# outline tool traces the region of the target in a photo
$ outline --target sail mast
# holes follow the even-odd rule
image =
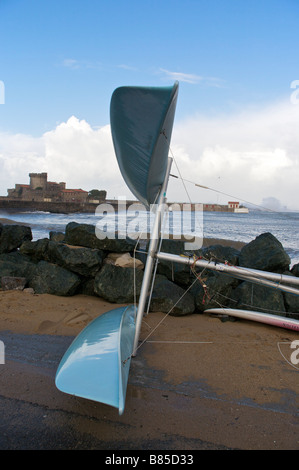
[[[161,188],[156,209],[156,213],[153,226],[153,230],[150,234],[150,241],[146,264],[145,267],[143,279],[136,318],[136,326],[133,352],[133,356],[135,356],[137,351],[143,315],[148,294],[148,290],[151,279],[152,272],[158,249],[158,245],[161,234],[161,229],[162,223],[166,202],[166,192],[173,158],[169,157],[166,172],[165,179]]]

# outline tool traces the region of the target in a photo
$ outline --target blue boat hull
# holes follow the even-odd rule
[[[57,370],[55,381],[57,388],[66,393],[107,404],[117,408],[121,415],[124,410],[127,384],[134,341],[136,308],[133,306],[121,307],[110,311],[93,320],[74,340],[64,355]]]

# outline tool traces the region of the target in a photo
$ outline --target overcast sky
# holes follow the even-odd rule
[[[217,191],[210,191],[187,184],[188,196],[179,180],[171,180],[168,195],[170,200],[187,201],[189,196],[195,202],[226,202],[232,198],[280,210],[285,208],[299,210],[299,202],[296,191],[299,179],[299,78],[298,55],[299,33],[299,2],[295,0],[179,0],[108,0],[87,0],[83,2],[76,0],[0,0],[0,195],[7,195],[7,189],[18,183],[29,183],[29,172],[47,172],[49,181],[65,181],[68,188],[106,189],[110,198],[121,196],[132,197],[119,172],[112,144],[109,122],[110,99],[114,88],[124,85],[170,86],[178,79],[180,87],[171,148],[175,161],[173,173],[178,174],[177,165],[182,176],[192,182],[207,186]]]

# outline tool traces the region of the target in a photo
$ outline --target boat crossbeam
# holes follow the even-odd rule
[[[255,283],[278,289],[292,294],[299,295],[299,289],[287,286],[284,284],[299,285],[299,277],[285,275],[253,269],[242,267],[232,266],[221,263],[199,259],[198,260],[191,257],[177,255],[169,253],[159,252],[156,256],[157,260],[169,261],[197,267],[204,268],[235,277],[242,280],[246,280]]]

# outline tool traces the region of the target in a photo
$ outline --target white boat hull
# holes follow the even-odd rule
[[[236,213],[249,213],[249,209],[247,208],[235,208],[234,211]]]

